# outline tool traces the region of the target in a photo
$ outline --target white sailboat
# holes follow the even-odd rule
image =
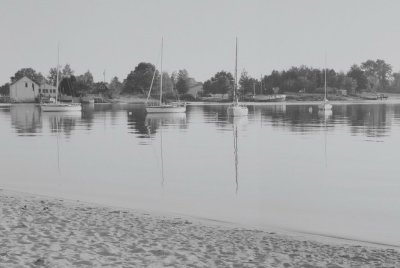
[[[163,103],[162,99],[163,91],[162,93],[163,83],[163,68],[162,70],[163,64],[163,40],[162,38],[161,47],[161,54],[160,75],[160,96],[159,103],[155,105],[149,104],[148,103],[148,102],[153,84],[156,71],[155,69],[153,77],[150,87],[146,102],[146,112],[149,113],[185,113],[186,111],[186,103],[181,103],[179,102],[166,104],[168,103]]]
[[[318,106],[320,111],[331,111],[332,109],[332,104],[330,104],[327,98],[327,89],[326,72],[326,57],[325,60],[325,69],[324,80],[325,78],[324,87],[324,99],[322,103]]]
[[[57,94],[55,98],[56,99],[50,99],[53,101],[49,103],[44,103],[40,104],[41,110],[44,112],[60,112],[77,111],[81,111],[82,107],[80,103],[63,103],[58,101],[58,97],[59,79],[59,46],[58,49],[58,54],[57,69],[56,82]]]
[[[237,37],[236,40],[236,46],[235,65],[235,77],[233,93],[233,101],[232,103],[227,109],[228,116],[247,116],[248,114],[248,110],[247,106],[240,104],[238,99],[237,92]]]

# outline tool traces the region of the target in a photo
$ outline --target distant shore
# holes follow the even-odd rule
[[[288,93],[285,101],[274,102],[274,101],[267,102],[251,101],[240,101],[243,103],[249,105],[263,105],[292,104],[306,104],[315,105],[323,100],[323,94]],[[328,95],[329,101],[333,104],[365,104],[382,103],[380,104],[389,103],[400,103],[400,94],[392,93],[384,93],[387,97],[387,99],[382,99],[372,100],[364,99],[358,96],[348,96]],[[102,103],[97,104],[146,104],[146,98],[140,95],[123,95],[118,97],[107,99]],[[182,101],[189,104],[196,105],[229,105],[231,101],[224,99],[225,100],[203,101],[199,100],[191,101]],[[157,102],[158,100],[151,99],[151,101]]]
[[[286,104],[316,104],[323,100],[323,94],[297,93],[287,93],[286,96],[286,101],[277,102],[273,102],[241,101],[244,103],[250,105],[263,105]],[[385,99],[371,100],[364,99],[358,96],[351,96],[331,95],[327,95],[330,102],[339,104],[344,103],[400,103],[400,94],[390,93],[383,93],[389,98]],[[121,96],[112,100],[113,103],[120,103],[141,104],[145,103],[146,99],[142,97],[136,96]],[[199,105],[203,104],[206,105],[210,105],[214,104],[217,105],[230,104],[230,101],[225,99],[225,100],[204,101],[200,100],[192,101],[186,101],[187,103],[195,105]]]
[[[256,230],[225,224],[172,215],[161,215],[140,211],[108,207],[76,201],[72,201],[5,190],[0,190],[0,263],[6,267],[81,267],[95,267],[104,265],[112,267],[272,267],[398,267],[400,263],[400,252],[398,248],[323,237],[318,239],[311,235],[298,234],[294,235]]]

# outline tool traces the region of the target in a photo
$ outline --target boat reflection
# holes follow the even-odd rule
[[[327,149],[327,141],[328,127],[327,123],[328,121],[332,116],[332,110],[319,110],[318,113],[318,115],[322,118],[323,122],[324,143],[324,152],[325,168],[328,168],[328,164]]]
[[[186,128],[187,121],[186,118],[186,113],[161,113],[159,114],[155,113],[153,114],[147,114],[145,118],[145,123],[148,134],[150,136],[153,134],[155,134],[157,129],[165,128],[170,126],[175,127],[177,126],[181,128],[183,127]]]
[[[147,137],[151,138],[156,132],[156,129],[159,129],[160,139],[160,160],[159,164],[160,168],[161,183],[161,187],[164,188],[165,181],[164,162],[164,158],[163,135],[163,129],[169,126],[186,125],[186,113],[151,113],[146,115],[145,122],[147,133]]]
[[[325,121],[326,121],[326,120],[331,118],[333,114],[332,110],[319,110],[318,112],[318,116]]]
[[[59,133],[64,133],[67,139],[68,138],[69,138],[76,125],[79,119],[80,120],[82,116],[82,115],[81,111],[70,111],[68,112],[50,112],[42,113],[42,119],[48,121],[50,125],[50,131],[59,135]]]
[[[238,128],[247,124],[248,120],[247,116],[243,117],[229,117],[229,121],[232,125],[233,138],[234,158],[235,183],[236,187],[235,191],[236,195],[238,193],[239,185],[239,167],[238,146]]]

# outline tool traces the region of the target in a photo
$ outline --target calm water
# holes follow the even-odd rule
[[[33,105],[16,105],[10,108],[0,108],[0,187],[36,193],[120,206],[184,214],[220,220],[231,221],[257,227],[275,227],[400,245],[400,105],[390,104],[369,105],[335,105],[331,115],[318,114],[317,107],[308,105],[287,105],[249,106],[249,117],[236,120],[228,119],[225,106],[189,106],[186,115],[146,116],[142,105],[100,105],[85,107],[82,113],[41,113],[39,108]]]

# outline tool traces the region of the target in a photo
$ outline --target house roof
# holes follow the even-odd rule
[[[17,80],[12,83],[10,83],[10,86],[18,82],[24,78],[30,79],[29,80],[37,85],[40,85],[28,77],[26,76],[24,76],[22,77],[21,78]]]

